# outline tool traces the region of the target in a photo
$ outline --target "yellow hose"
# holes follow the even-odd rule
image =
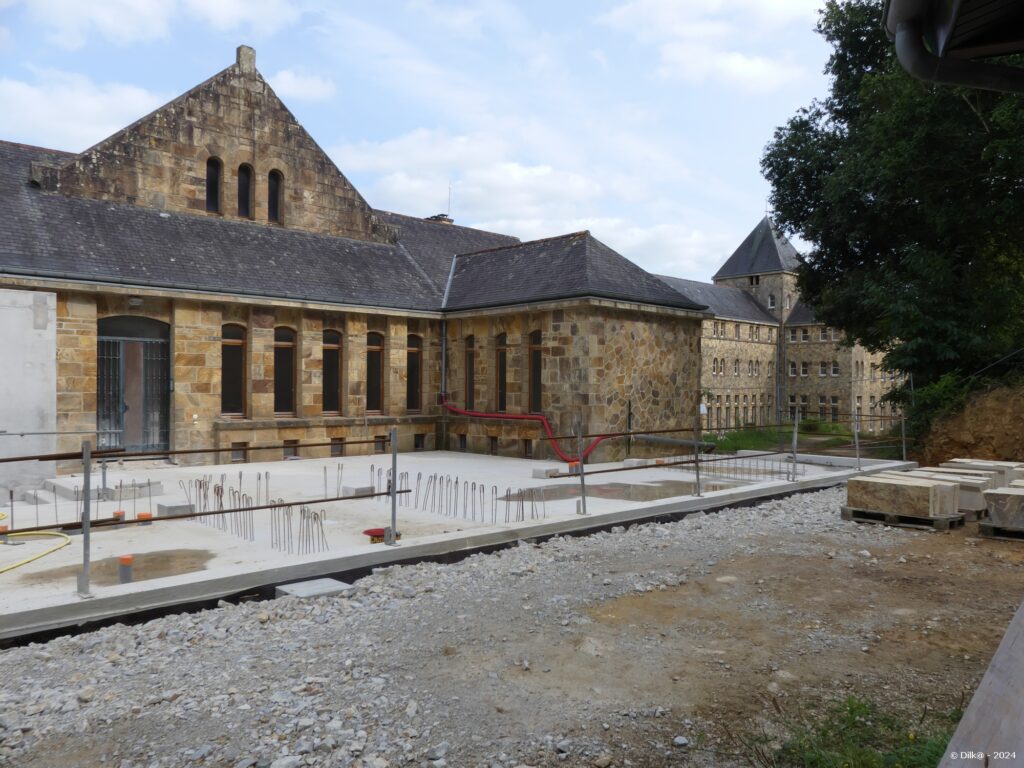
[[[4,566],[0,566],[0,574],[10,571],[16,568],[32,562],[56,551],[70,544],[71,539],[68,535],[58,532],[27,532],[25,533],[15,533],[7,534],[8,538],[35,537],[53,537],[61,539],[59,543],[49,549],[17,562]]]

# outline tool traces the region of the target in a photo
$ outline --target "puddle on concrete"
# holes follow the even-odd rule
[[[595,484],[587,482],[586,489],[588,497],[630,501],[649,501],[695,494],[697,485],[691,481],[663,480],[650,483],[640,484],[613,483]],[[539,491],[543,491],[545,501],[552,501],[579,498],[580,492],[578,484],[570,484],[545,486],[526,490],[538,491],[536,499],[540,499]],[[736,487],[732,484],[702,482],[702,491],[716,491]],[[516,500],[518,495],[514,492],[512,497],[501,497],[501,501]]]
[[[133,581],[140,581],[193,572],[206,569],[206,564],[215,556],[211,551],[203,549],[176,549],[134,555]],[[91,582],[96,585],[107,586],[119,583],[118,557],[111,557],[92,561],[90,571]],[[75,580],[81,569],[81,563],[38,572],[22,574],[20,581],[25,584],[37,584],[66,579]]]

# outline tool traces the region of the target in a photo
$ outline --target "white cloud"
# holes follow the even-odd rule
[[[666,79],[678,78],[697,83],[721,83],[747,90],[773,90],[806,77],[810,74],[794,63],[784,43],[786,29],[798,25],[803,28],[813,25],[821,0],[712,0],[706,3],[681,3],[674,0],[628,0],[599,17],[597,21],[613,29],[630,34],[639,42],[656,47],[659,59],[657,74]]]
[[[190,14],[207,22],[220,31],[231,31],[244,28],[260,36],[268,36],[294,23],[301,15],[301,11],[296,0],[184,0],[184,4]]]
[[[49,30],[48,39],[66,49],[80,49],[93,33],[118,45],[168,38],[171,23],[183,13],[209,24],[219,31],[246,30],[258,36],[268,36],[293,23],[301,16],[296,0],[24,0],[30,19]]]
[[[328,101],[334,96],[335,86],[332,80],[293,69],[283,69],[268,79],[277,94],[286,100],[290,99],[299,101],[316,102]]]
[[[406,4],[409,9],[422,15],[431,23],[450,34],[465,39],[479,39],[483,32],[484,11],[483,7],[472,7],[441,4],[433,0],[409,0]]]
[[[698,83],[710,80],[719,80],[740,88],[753,91],[775,90],[804,76],[802,69],[782,59],[777,59],[730,50],[722,50],[703,45],[679,41],[661,45],[661,62],[657,73],[664,78],[679,78]]]
[[[5,107],[5,138],[56,149],[79,152],[103,139],[151,111],[165,101],[164,97],[135,86],[119,83],[97,83],[81,75],[53,70],[37,70],[37,82],[31,83],[8,78],[0,78],[0,101]]]
[[[49,28],[49,39],[61,47],[75,49],[82,47],[91,33],[97,33],[106,39],[119,44],[160,39],[167,35],[170,21],[175,9],[175,0],[106,0],[102,2],[84,2],[80,0],[25,0],[31,20]]]

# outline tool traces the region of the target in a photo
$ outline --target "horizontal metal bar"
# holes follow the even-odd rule
[[[51,461],[62,460],[81,459],[82,455],[81,451],[76,452],[32,455],[9,457],[0,458],[0,463],[7,463],[25,461]],[[110,449],[101,449],[92,453],[93,458],[121,457],[124,453],[124,449],[120,448],[112,448]]]
[[[676,461],[630,467],[621,467],[583,472],[585,476],[638,470],[643,469],[655,469],[665,467],[687,465],[696,463],[694,458]],[[777,451],[752,454],[745,454],[741,456],[729,456],[710,458],[702,458],[698,461],[702,467],[706,465],[719,462],[745,460],[768,456],[783,456],[792,455]],[[549,478],[563,478],[578,477],[579,473],[573,472],[551,474]]]
[[[160,516],[144,520],[123,520],[116,518],[108,518],[94,519],[90,521],[91,527],[115,527],[123,525],[142,524],[159,521],[188,519],[209,516],[287,507],[303,506],[333,502],[374,498],[391,495],[390,491],[376,493],[293,501],[281,501],[269,504],[220,510],[212,510],[203,512]],[[20,533],[29,533],[79,529],[82,522],[71,522],[71,523],[23,528],[7,532],[7,534]],[[396,494],[412,493],[409,489],[395,490]]]

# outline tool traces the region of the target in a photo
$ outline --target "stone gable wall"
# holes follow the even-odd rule
[[[251,49],[241,48],[238,62],[194,89],[58,168],[34,166],[33,177],[42,187],[68,195],[133,204],[149,208],[242,220],[238,215],[238,169],[243,163],[252,166],[255,186],[252,222],[268,224],[268,176],[275,169],[283,173],[284,185],[281,226],[364,240],[385,241],[391,237],[390,229],[379,224],[370,207],[274,93],[256,69]],[[221,213],[206,213],[206,163],[211,156],[223,161]]]

